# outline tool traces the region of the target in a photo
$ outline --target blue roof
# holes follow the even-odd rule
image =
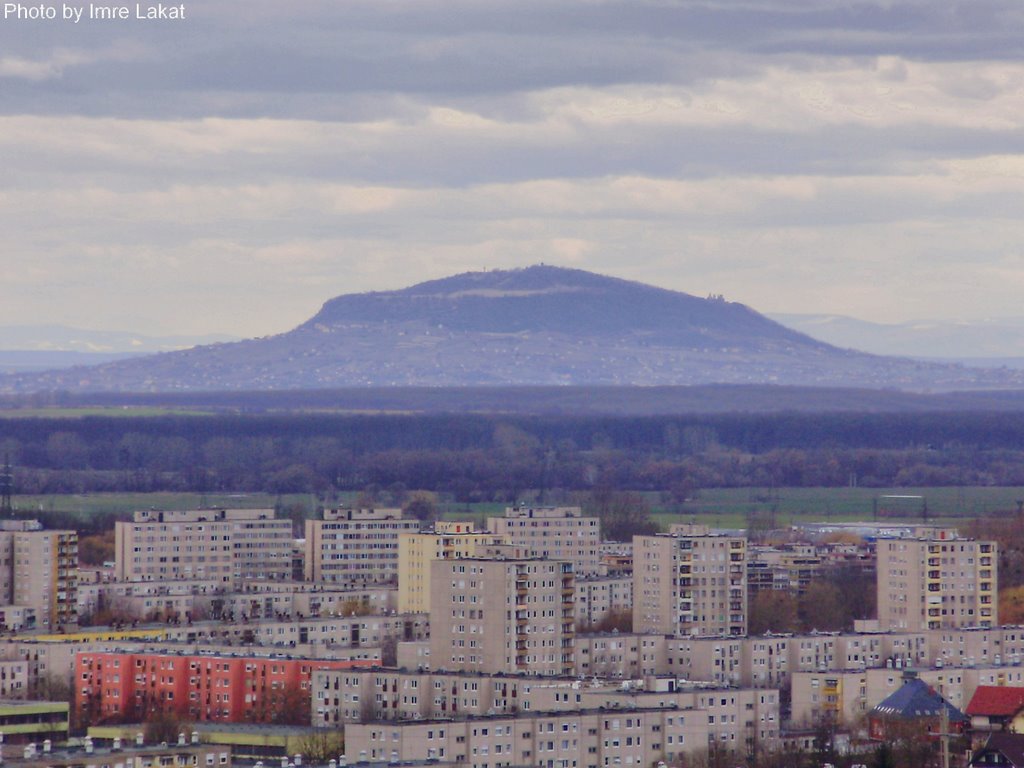
[[[884,700],[872,710],[872,714],[885,716],[906,718],[939,717],[943,708],[947,711],[950,722],[967,722],[968,718],[958,709],[950,704],[928,684],[919,679],[913,679],[908,681],[898,690]]]

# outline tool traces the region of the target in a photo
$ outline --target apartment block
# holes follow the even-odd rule
[[[433,592],[430,615],[430,656],[433,669],[512,673],[522,671],[545,675],[570,674],[574,667],[575,628],[575,581],[572,563],[540,559],[473,558],[458,560],[436,560],[431,563],[431,581]]]
[[[370,720],[416,720],[456,716],[481,717],[490,714],[513,714],[532,711],[564,711],[582,707],[582,687],[579,680],[532,675],[513,675],[444,671],[409,671],[384,669],[320,671],[313,675],[313,725],[326,726]]]
[[[548,758],[582,766],[649,765],[705,750],[712,743],[731,753],[746,755],[757,745],[768,750],[778,744],[779,702],[778,691],[678,687],[675,679],[649,679],[595,687],[571,680],[544,681],[537,678],[470,676],[459,679],[418,679],[418,691],[428,700],[451,689],[453,696],[466,692],[479,698],[483,704],[493,704],[491,714],[480,716],[449,709],[437,716],[429,706],[391,719],[375,719],[380,710],[375,697],[358,722],[345,722],[347,759],[399,761],[433,759],[490,766],[520,765],[547,765]],[[384,699],[410,699],[412,678],[375,681],[376,689],[362,690],[360,696],[377,696],[382,683],[386,688]],[[313,682],[315,688],[332,675],[318,675]],[[514,710],[503,706],[506,701],[514,702]],[[357,677],[373,679],[373,672]]]
[[[595,768],[606,765],[652,765],[662,761],[676,761],[681,754],[707,746],[708,733],[702,712],[684,713],[671,710],[642,710],[606,713],[594,709],[555,714],[533,713],[509,717],[393,723],[350,724],[346,726],[345,755],[347,763],[366,762],[452,761],[476,768],[497,768],[510,765],[544,765]]]
[[[929,653],[927,663],[938,666],[966,667],[979,666],[1019,666],[1024,660],[1024,628],[1017,626],[984,628],[979,627],[944,630],[932,630],[927,632]]]
[[[754,546],[750,548],[748,567],[748,585],[751,595],[763,589],[785,591],[795,594],[802,594],[821,569],[823,560],[814,544],[794,544],[781,547]]]
[[[140,720],[153,710],[170,711],[188,719],[230,722],[266,722],[286,714],[285,707],[310,707],[310,682],[313,671],[323,669],[347,669],[371,663],[360,661],[293,658],[285,655],[193,654],[166,652],[100,651],[80,653],[76,656],[74,678],[74,705],[81,716],[91,720]]]
[[[927,664],[930,656],[927,633],[815,633],[804,635],[771,635],[752,637],[695,637],[670,639],[666,645],[667,670],[689,680],[702,681],[723,685],[738,685],[758,687],[788,687],[793,673],[835,670],[857,670],[898,665],[905,667]]]
[[[585,677],[632,679],[653,675],[668,673],[667,648],[672,639],[663,636],[631,633],[606,632],[602,633],[579,633],[576,639],[576,657],[575,674]]]
[[[540,507],[518,506],[506,509],[504,517],[488,518],[488,529],[492,532],[505,536],[509,543],[524,550],[528,556],[571,562],[577,579],[601,574],[600,523],[599,518],[583,516],[580,507]]]
[[[195,623],[208,619],[232,619],[242,621],[288,617],[296,618],[358,614],[384,615],[395,609],[397,590],[387,585],[368,585],[352,587],[348,585],[316,585],[303,582],[247,580],[243,591],[228,591],[218,582],[206,580],[182,580],[164,582],[103,582],[78,585],[78,605],[80,614],[90,616],[99,611],[111,610],[120,618],[128,620],[164,620],[171,618]]]
[[[284,647],[309,644],[342,646],[349,648],[379,649],[386,639],[426,639],[429,634],[428,616],[424,614],[401,615],[346,615],[313,617],[201,622],[190,626],[185,624],[169,626],[162,630],[162,638],[174,642],[198,642],[221,643],[225,642]]]
[[[747,632],[747,544],[746,537],[715,533],[703,526],[673,526],[673,533],[634,537],[633,630],[682,637],[694,635],[741,636]]]
[[[401,533],[398,538],[398,609],[399,613],[412,612],[429,612],[431,599],[430,564],[435,560],[444,560],[468,558],[483,555],[485,547],[506,543],[506,537],[501,534],[475,531],[472,523],[438,521],[431,532],[411,533]]]
[[[21,699],[26,697],[30,689],[30,665],[28,661],[15,659],[0,659],[0,699]]]
[[[0,605],[1,623],[5,629],[69,627],[77,622],[77,532],[68,530],[44,530],[39,522],[34,520],[7,520],[0,522]]]
[[[67,724],[65,719],[63,735],[50,739],[39,740],[46,733],[36,728],[35,742],[13,754],[10,749],[3,757],[5,765],[24,768],[182,768],[186,766],[214,768],[232,768],[232,750],[224,745],[203,744],[186,739],[170,744],[165,743],[145,745],[117,738],[113,746],[97,748],[90,737],[86,737],[80,745],[62,744],[54,747],[51,742],[65,742],[67,734]]]
[[[574,674],[580,677],[598,677],[604,679],[632,679],[649,675],[668,674],[672,671],[667,655],[667,646],[673,640],[664,636],[614,632],[598,633],[577,633],[575,640],[575,657]],[[431,669],[430,640],[399,642],[397,652],[397,667],[427,671]]]
[[[233,588],[240,587],[248,579],[290,580],[292,571],[291,561],[293,541],[291,520],[275,520],[273,509],[136,511],[131,522],[118,521],[115,528],[115,579],[121,581],[210,580]]]
[[[880,538],[877,543],[877,598],[879,622],[882,627],[907,630],[942,629],[975,626],[989,627],[998,625],[997,598],[997,546],[995,542],[962,538],[955,529],[918,526],[906,537]]]
[[[306,581],[321,583],[397,583],[399,572],[399,538],[401,534],[419,532],[421,525],[419,520],[402,518],[401,509],[345,509],[325,510],[322,520],[307,520],[305,524],[305,549],[304,574]]]
[[[596,627],[606,620],[617,614],[631,616],[633,601],[633,579],[631,574],[620,576],[608,576],[576,580],[576,621],[582,627]]]

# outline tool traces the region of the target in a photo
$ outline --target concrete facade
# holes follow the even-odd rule
[[[305,524],[305,549],[304,574],[306,581],[321,583],[397,583],[399,570],[399,536],[404,533],[418,533],[422,524],[416,519],[403,519],[401,509],[347,509],[325,510],[323,520],[307,520]]]
[[[505,543],[507,538],[501,534],[474,531],[472,523],[438,521],[431,532],[413,533],[400,533],[398,540],[398,609],[399,613],[414,612],[430,612],[431,599],[430,564],[435,560],[447,560],[474,557],[484,554],[484,547]]]
[[[433,561],[431,578],[434,594],[430,615],[430,655],[432,669],[512,673],[520,671],[551,675],[570,674],[574,667],[575,627],[574,601],[575,581],[571,563],[539,559],[473,559]]]
[[[505,536],[510,544],[523,550],[527,556],[572,562],[577,579],[601,574],[600,523],[598,518],[584,516],[580,507],[539,507],[517,506],[505,509],[505,517],[488,518],[488,530]]]
[[[145,511],[136,512],[131,522],[118,521],[115,526],[115,579],[120,581],[210,580],[234,589],[249,579],[269,579],[290,580],[292,571],[292,524],[290,520],[276,520],[272,509]]]
[[[77,571],[78,565],[77,532],[69,530],[44,530],[38,522],[33,520],[9,520],[0,523],[0,605],[8,606],[7,610],[0,609],[3,614],[3,624],[9,629],[32,627],[47,629],[73,626],[77,621]]]
[[[746,537],[712,533],[703,526],[673,526],[674,533],[634,537],[633,631],[677,636],[706,635],[730,636],[745,635],[747,630],[747,588]]]
[[[997,585],[997,544],[992,541],[977,541],[960,537],[957,530],[920,526],[914,528],[910,537],[880,538],[877,543],[877,601],[879,622],[882,628],[909,630],[940,629],[974,626],[998,626]]]

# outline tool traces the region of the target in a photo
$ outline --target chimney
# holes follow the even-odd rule
[[[144,735],[142,732],[138,732],[135,737],[135,743],[136,747],[142,747],[144,744]]]
[[[177,742],[178,746],[182,746],[186,745],[186,737],[184,732],[179,732],[178,736],[178,740]]]
[[[122,748],[122,741],[120,737],[114,737],[112,745],[112,749],[115,751],[120,751]]]
[[[91,737],[86,736],[83,741],[86,754],[92,754],[94,750],[93,743]]]
[[[50,739],[45,739],[42,744],[42,750],[45,755],[51,752],[52,743]]]
[[[199,744],[199,735],[198,731],[193,730],[191,733],[191,744]]]

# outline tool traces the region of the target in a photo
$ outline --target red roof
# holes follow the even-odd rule
[[[966,714],[970,715],[1011,717],[1024,709],[1024,687],[1004,686],[979,686],[966,709]]]

